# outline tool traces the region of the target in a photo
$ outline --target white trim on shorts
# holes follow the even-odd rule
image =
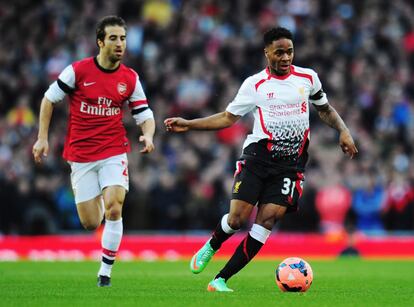
[[[101,194],[103,189],[109,186],[123,186],[128,193],[129,187],[128,162],[126,153],[104,159],[92,162],[81,163],[68,161],[72,169],[71,176],[72,189],[73,189],[76,204],[90,200]]]

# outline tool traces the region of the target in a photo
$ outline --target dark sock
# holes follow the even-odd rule
[[[230,259],[225,266],[219,273],[215,278],[219,278],[220,277],[225,279],[226,281],[232,276],[238,272],[249,262],[253,259],[253,258],[259,251],[264,244],[253,238],[248,234],[245,238],[240,244]]]
[[[229,233],[231,234],[226,233],[222,228],[221,224],[221,220],[216,227],[216,228],[214,231],[210,240],[210,244],[213,249],[213,250],[217,251],[226,240],[231,237],[234,233]]]

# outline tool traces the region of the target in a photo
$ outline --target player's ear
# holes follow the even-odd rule
[[[98,39],[97,40],[97,44],[99,48],[102,48],[104,46],[104,42],[102,40]]]
[[[266,58],[268,58],[268,53],[267,48],[264,48],[264,53]]]

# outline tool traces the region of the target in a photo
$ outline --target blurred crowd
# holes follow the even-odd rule
[[[129,112],[125,112],[124,120],[134,149],[130,154],[130,191],[127,196],[123,213],[126,231],[191,231],[212,229],[228,208],[235,163],[241,152],[241,146],[252,125],[252,118],[247,116],[231,127],[217,132],[192,132],[184,134],[166,134],[162,120],[173,115],[191,118],[208,115],[224,110],[245,78],[265,68],[262,34],[268,28],[280,25],[294,32],[295,65],[313,68],[317,71],[329,100],[349,126],[359,149],[359,156],[352,161],[343,155],[338,145],[338,133],[322,123],[315,112],[311,112],[311,147],[301,211],[286,217],[277,227],[281,230],[337,233],[355,231],[378,234],[394,231],[414,231],[414,3],[408,0],[226,0],[111,0],[38,0],[16,0],[11,3],[0,2],[0,27],[2,31],[2,46],[0,56],[0,234],[33,234],[58,233],[80,230],[69,177],[70,168],[61,157],[68,113],[67,100],[55,108],[50,131],[50,152],[43,165],[34,165],[30,151],[37,135],[37,118],[43,93],[63,69],[73,61],[98,54],[95,39],[95,24],[102,16],[115,14],[124,18],[128,25],[127,54],[123,62],[137,71],[156,118],[157,128],[155,140],[156,150],[152,155],[140,155],[137,140],[139,133]]]

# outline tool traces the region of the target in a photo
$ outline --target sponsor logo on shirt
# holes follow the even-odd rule
[[[296,115],[303,113],[300,103],[295,103],[293,104],[282,104],[270,105],[269,108],[269,117],[289,116]]]
[[[93,115],[107,116],[111,116],[118,115],[121,113],[121,109],[118,107],[111,107],[112,103],[112,100],[108,98],[104,97],[100,97],[98,98],[98,102],[96,105],[88,104],[87,102],[81,101],[80,112]]]

